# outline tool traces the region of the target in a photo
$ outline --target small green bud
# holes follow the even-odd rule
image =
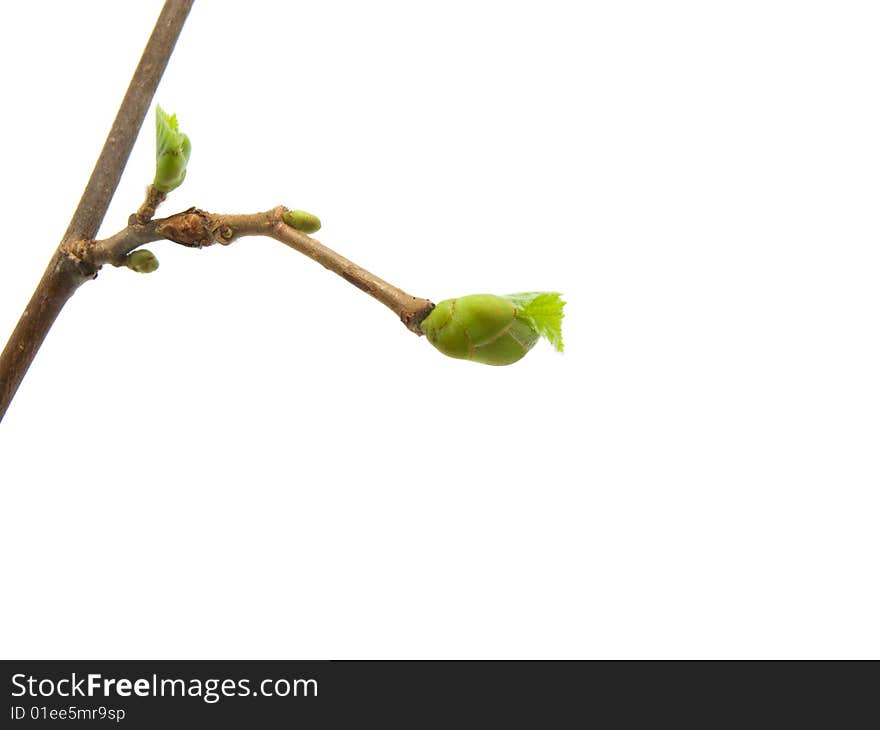
[[[156,111],[156,133],[157,137],[156,158],[156,173],[153,185],[159,192],[168,193],[180,186],[185,178],[187,165],[191,151],[191,144],[187,135],[179,132],[176,115],[168,115],[157,104]]]
[[[561,322],[564,303],[558,293],[536,292],[503,296],[476,294],[440,302],[421,323],[421,328],[433,346],[448,356],[491,365],[508,365],[520,360],[535,344],[542,335],[562,351]]]
[[[316,233],[321,227],[321,223],[318,217],[312,214],[302,210],[287,210],[282,214],[282,218],[285,223],[295,229],[308,234]]]
[[[146,249],[139,249],[127,255],[125,261],[125,265],[132,270],[141,273],[151,273],[157,270],[159,266],[158,260],[152,252]]]

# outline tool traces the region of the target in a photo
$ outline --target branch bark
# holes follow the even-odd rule
[[[216,244],[228,245],[238,238],[249,236],[266,236],[279,241],[314,260],[379,301],[392,310],[411,331],[418,335],[423,334],[419,324],[434,307],[432,302],[411,295],[368,271],[309,236],[287,225],[282,218],[285,208],[280,206],[267,211],[253,214],[214,214],[193,208],[166,218],[141,223],[136,217],[132,218],[129,226],[108,239],[91,242],[82,253],[87,266],[96,270],[105,263],[124,267],[126,256],[144,243],[165,239],[190,247],[201,247]]]
[[[165,239],[190,247],[201,247],[218,243],[224,246],[244,236],[267,236],[279,241],[316,261],[390,308],[412,332],[421,335],[420,323],[435,306],[429,300],[415,297],[387,282],[283,221],[286,209],[280,206],[261,213],[238,215],[211,214],[195,208],[161,219],[152,220],[155,210],[166,196],[149,186],[144,202],[122,231],[104,240],[95,238],[120,179],[139,130],[193,0],[167,0],[132,80],[94,170],[68,228],[37,288],[0,357],[0,421],[5,413],[22,379],[62,308],[81,284],[95,277],[103,265],[126,266],[126,256],[145,243]]]
[[[23,378],[52,325],[66,302],[80,285],[96,275],[97,269],[91,268],[88,259],[83,257],[83,243],[95,237],[117,187],[138,133],[192,4],[194,0],[167,0],[162,10],[126,93],[91,176],[64,236],[0,357],[0,421],[4,415]]]

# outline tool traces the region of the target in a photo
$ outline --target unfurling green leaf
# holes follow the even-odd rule
[[[321,227],[321,223],[318,217],[312,214],[302,210],[285,210],[282,216],[282,220],[288,225],[295,229],[307,234],[317,232]]]
[[[169,115],[157,105],[156,110],[156,173],[153,185],[159,192],[168,193],[177,188],[184,181],[188,161],[190,156],[191,146],[188,136],[179,131],[176,115]]]
[[[158,260],[152,252],[146,249],[139,249],[127,255],[125,265],[132,270],[141,273],[153,273],[159,266]]]
[[[530,292],[507,295],[507,298],[518,307],[518,317],[526,321],[558,351],[562,352],[564,348],[562,337],[562,320],[564,316],[563,310],[565,303],[558,292]]]
[[[558,350],[562,350],[561,320],[564,303],[557,292],[534,292],[504,296],[477,294],[441,301],[419,325],[430,343],[447,356],[493,365],[508,365],[520,360],[535,344],[542,335]]]

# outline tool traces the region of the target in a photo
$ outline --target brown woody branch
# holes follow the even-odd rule
[[[104,264],[123,266],[129,253],[146,243],[164,239],[189,247],[202,247],[218,243],[226,245],[243,236],[267,236],[283,243],[313,259],[390,308],[412,332],[421,335],[420,323],[435,306],[428,300],[415,297],[387,282],[332,250],[313,238],[291,227],[281,219],[286,208],[280,206],[268,211],[254,214],[213,214],[194,208],[165,218],[142,222],[134,215],[129,226],[108,239],[87,242],[80,253],[87,268],[97,270]]]
[[[96,273],[80,255],[83,243],[97,234],[115,192],[138,133],[192,4],[192,0],[167,0],[161,12],[108,135],[70,224],[0,357],[0,421],[36,354],[66,302],[83,283],[95,277]]]
[[[144,118],[192,4],[193,0],[166,0],[86,187],[65,234],[0,357],[0,416],[1,420],[31,363],[62,308],[80,285],[95,276],[96,272],[84,254],[88,241],[96,235],[118,184]]]
[[[306,255],[392,309],[410,330],[421,336],[420,322],[435,306],[428,300],[414,297],[376,276],[283,221],[284,207],[250,215],[218,215],[193,208],[166,218],[153,220],[156,207],[165,200],[165,194],[150,186],[143,204],[130,218],[126,228],[105,240],[95,238],[117,186],[139,130],[193,0],[166,0],[165,4],[69,227],[0,357],[0,421],[5,413],[17,389],[47,334],[66,302],[83,283],[94,278],[104,264],[123,266],[129,253],[146,243],[163,239],[194,248],[220,243],[224,246],[241,237],[259,235],[273,238]]]

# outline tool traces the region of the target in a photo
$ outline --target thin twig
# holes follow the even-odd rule
[[[125,229],[107,239],[92,242],[83,252],[89,266],[96,269],[106,263],[122,266],[131,251],[149,242],[165,239],[190,247],[203,247],[217,243],[226,245],[239,238],[247,236],[266,236],[281,242],[314,260],[390,308],[412,332],[421,335],[420,323],[435,306],[428,300],[415,297],[387,282],[327,247],[315,239],[291,227],[282,220],[284,206],[260,213],[227,215],[210,213],[194,208],[166,218],[153,220],[143,224],[135,220]]]
[[[147,189],[144,201],[136,213],[131,216],[129,220],[129,224],[144,224],[150,221],[153,217],[157,208],[167,197],[166,193],[158,190],[151,184]]]
[[[82,254],[88,241],[96,236],[117,186],[146,113],[192,4],[194,0],[167,0],[161,12],[82,197],[62,240],[0,357],[0,421],[4,415],[23,378],[52,325],[66,302],[81,284],[97,275]]]

